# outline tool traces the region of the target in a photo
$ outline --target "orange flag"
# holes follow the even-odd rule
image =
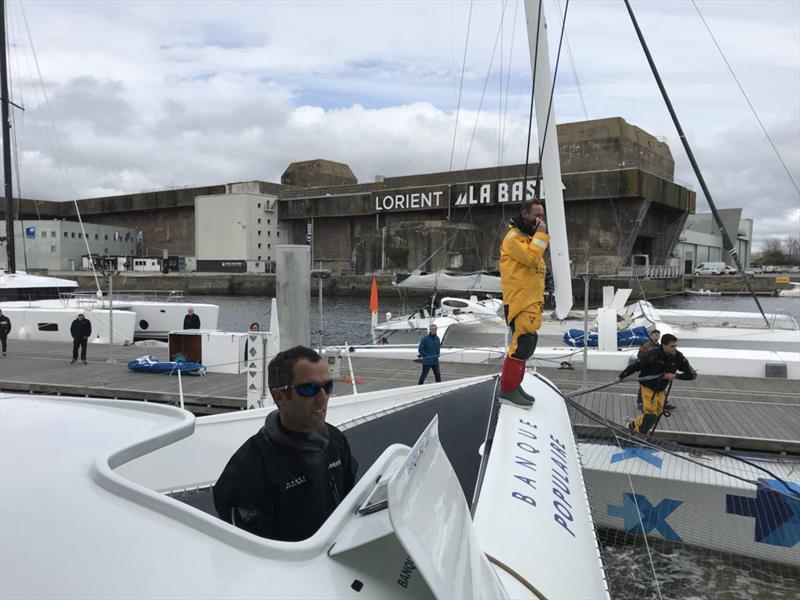
[[[370,297],[370,308],[371,312],[375,313],[379,311],[378,302],[378,292],[377,283],[375,277],[373,277],[372,281]]]

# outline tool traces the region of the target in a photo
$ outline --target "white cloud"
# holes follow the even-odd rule
[[[173,185],[197,185],[249,179],[276,180],[291,161],[322,157],[348,163],[360,179],[447,169],[450,164],[454,119],[469,7],[468,2],[58,2],[24,3],[53,114],[52,124],[44,108],[18,2],[8,3],[15,97],[26,105],[26,113],[16,116],[24,195],[48,199],[124,193]],[[791,223],[785,216],[800,202],[690,3],[634,2],[636,12],[718,206],[742,206],[756,221],[757,240]],[[759,3],[697,2],[796,179],[800,180],[800,3],[791,0]],[[698,187],[651,76],[622,2],[571,0],[567,31],[589,118],[620,116],[653,134],[666,137],[676,160],[676,176]],[[522,3],[507,2],[502,36],[503,78],[510,76],[504,163],[523,162],[530,70]],[[503,7],[499,2],[474,2],[453,168],[463,168]],[[497,165],[502,82],[499,46],[467,167]],[[569,60],[564,55],[558,77],[556,112],[559,122],[585,118]],[[564,3],[545,2],[553,59]]]

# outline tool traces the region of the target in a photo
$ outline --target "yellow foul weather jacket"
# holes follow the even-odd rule
[[[544,259],[544,254],[550,239],[548,234],[538,231],[532,236],[528,236],[517,228],[512,226],[503,240],[500,251],[500,268],[503,303],[509,307],[507,319],[509,323],[522,311],[532,305],[541,305],[544,300],[546,265]]]

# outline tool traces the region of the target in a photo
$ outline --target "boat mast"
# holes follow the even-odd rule
[[[769,329],[770,323],[759,301],[752,288],[748,277],[744,272],[735,248],[718,212],[691,148],[674,109],[637,21],[629,0],[624,0],[627,9],[639,40],[666,105],[702,190],[710,207],[714,219],[720,231],[724,248],[732,258],[739,272],[743,277],[748,291],[753,298]]]
[[[6,242],[7,264],[7,273],[15,274],[15,249],[11,162],[10,125],[8,86],[5,5],[5,0],[0,0],[0,104],[2,104],[2,134],[5,201]]]
[[[537,182],[537,186],[543,185],[546,195],[537,194],[545,200],[548,230],[550,237],[550,258],[554,281],[554,294],[558,319],[566,318],[573,305],[571,272],[567,236],[559,153],[555,121],[555,109],[550,97],[552,92],[552,78],[549,58],[547,28],[544,13],[541,9],[541,0],[526,0],[525,7],[530,57],[534,82],[534,96],[539,144],[540,168],[542,175],[542,182]]]

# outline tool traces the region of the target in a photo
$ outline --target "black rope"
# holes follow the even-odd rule
[[[527,139],[525,163],[524,168],[524,174],[523,181],[527,187],[527,180],[531,138],[534,106],[534,95],[536,75],[536,66],[538,63],[538,54],[542,8],[542,4],[540,1],[537,19],[537,24],[534,57],[532,72],[532,80],[531,93]]]

